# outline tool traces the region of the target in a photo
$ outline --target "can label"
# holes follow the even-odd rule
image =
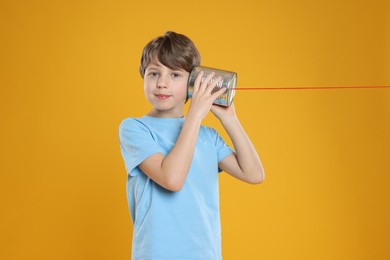
[[[211,80],[212,83],[217,77],[221,76],[223,80],[219,81],[211,93],[214,93],[220,89],[220,88],[225,87],[226,91],[221,95],[214,100],[214,104],[225,106],[230,106],[233,101],[235,93],[235,89],[237,80],[237,73],[223,70],[221,70],[207,67],[199,66],[193,69],[190,74],[188,82],[188,98],[192,97],[193,90],[195,81],[200,71],[204,71],[204,75],[201,80],[202,83],[210,72],[215,72],[215,76]]]

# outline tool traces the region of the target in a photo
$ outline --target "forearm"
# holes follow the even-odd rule
[[[167,181],[172,186],[177,188],[175,189],[180,189],[184,183],[191,165],[193,156],[200,127],[202,120],[197,117],[189,115],[186,119],[184,123],[181,131],[175,144],[169,153],[164,158],[161,163],[161,173]]]
[[[257,183],[262,181],[264,177],[264,172],[262,164],[260,159],[255,148],[250,139],[243,128],[239,120],[236,116],[232,116],[222,120],[221,121],[222,124],[229,136],[233,144],[236,154],[238,164],[241,171],[242,175],[244,175],[246,180]]]

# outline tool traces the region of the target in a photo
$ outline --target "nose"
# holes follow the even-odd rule
[[[158,78],[157,83],[157,88],[167,88],[167,86],[166,77],[162,75]]]

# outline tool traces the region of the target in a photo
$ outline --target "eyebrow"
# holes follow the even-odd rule
[[[163,66],[157,63],[150,63],[152,64],[148,66],[145,70],[145,71],[147,70],[151,70],[155,69],[157,70],[161,68]],[[175,69],[171,69],[169,68],[171,71],[176,72],[186,72],[186,70],[179,68]]]

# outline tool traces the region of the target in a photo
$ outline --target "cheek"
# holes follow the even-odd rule
[[[144,80],[144,90],[145,92],[150,91],[153,87],[153,82],[150,80],[146,80],[148,79]]]
[[[187,96],[187,90],[188,92],[187,87],[187,81],[184,82],[184,83],[180,85],[180,87],[178,91],[179,91],[180,95],[181,96],[186,98]]]
[[[148,100],[150,101],[151,96],[152,92],[152,88],[150,82],[148,81],[144,81],[144,95],[147,99]]]

